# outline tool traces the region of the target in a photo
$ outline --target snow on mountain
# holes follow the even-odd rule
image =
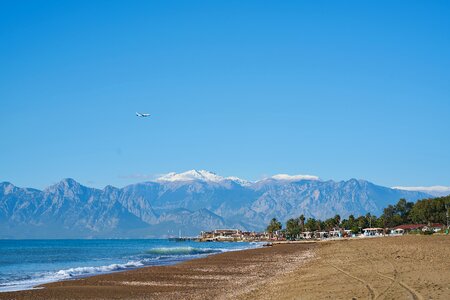
[[[252,182],[250,181],[245,180],[237,177],[231,176],[232,177],[227,177],[224,179],[231,181],[232,181],[239,184],[244,186],[248,186],[252,184]]]
[[[223,177],[216,174],[212,172],[204,170],[191,170],[181,173],[177,173],[173,172],[166,174],[156,179],[157,182],[181,182],[198,181],[218,183],[228,180],[244,185],[249,184],[249,182],[241,179],[237,177]]]
[[[172,172],[162,176],[157,179],[156,181],[164,182],[165,181],[173,182],[176,181],[192,181],[197,180],[209,182],[219,182],[225,179],[221,176],[219,176],[214,173],[204,170],[190,170],[190,171],[179,173]]]
[[[393,189],[409,191],[414,191],[427,193],[434,196],[440,197],[450,195],[450,187],[446,186],[432,186],[428,187],[420,186],[414,187],[397,186],[391,188]]]
[[[347,181],[321,181],[318,177],[309,175],[290,175],[280,174],[264,180],[249,182],[236,177],[223,177],[204,170],[192,170],[182,173],[170,173],[161,177],[157,181],[139,183],[120,188],[108,186],[101,190],[84,186],[72,179],[66,179],[43,190],[16,187],[10,183],[0,183],[0,238],[60,238],[163,237],[180,229],[187,234],[196,235],[202,230],[209,230],[217,228],[236,228],[248,230],[263,230],[272,217],[276,217],[283,222],[290,218],[303,214],[307,217],[324,219],[338,214],[344,218],[351,214],[356,215],[363,215],[369,212],[379,216],[386,205],[396,203],[401,197],[411,201],[432,197],[428,194],[417,191],[409,191],[384,187],[362,180],[351,179]]]
[[[199,181],[219,183],[227,180],[236,182],[242,185],[250,185],[252,182],[233,176],[227,177],[223,177],[216,174],[212,172],[204,170],[192,170],[181,173],[172,172],[164,175],[155,180],[158,182],[180,182]],[[278,174],[271,177],[270,178],[275,180],[284,181],[316,180],[320,180],[318,176],[310,175],[298,175]]]
[[[319,178],[318,176],[310,175],[294,175],[282,174],[278,174],[271,177],[272,179],[284,181],[291,181],[310,180],[319,180]]]

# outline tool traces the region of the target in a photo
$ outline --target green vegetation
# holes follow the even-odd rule
[[[409,217],[413,223],[439,223],[446,224],[447,220],[447,214],[449,213],[450,205],[450,196],[441,198],[433,199],[427,199],[416,202],[409,213]]]
[[[405,224],[428,224],[437,223],[447,225],[447,220],[450,209],[450,196],[445,197],[419,200],[415,203],[406,201],[405,199],[401,199],[394,205],[390,205],[384,209],[382,214],[379,218],[369,213],[364,216],[357,217],[350,215],[347,219],[343,219],[338,215],[323,221],[319,219],[309,218],[305,221],[305,217],[302,213],[301,217],[289,219],[286,224],[286,228],[283,232],[287,239],[296,239],[301,232],[310,231],[327,231],[343,229],[352,231],[352,233],[359,233],[364,228],[372,227],[391,228]],[[282,229],[282,224],[274,217],[267,228],[267,231],[271,234]]]
[[[287,238],[292,239],[296,238],[300,233],[301,231],[300,223],[298,218],[294,219],[289,219],[286,224],[286,234]]]
[[[282,224],[275,218],[273,218],[267,228],[267,232],[271,235],[276,231],[278,231],[282,229]]]

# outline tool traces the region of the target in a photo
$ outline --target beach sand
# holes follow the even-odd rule
[[[450,299],[450,236],[426,236],[410,235],[408,236],[358,239],[323,242],[316,250],[315,259],[302,267],[260,287],[256,290],[242,295],[239,299]]]
[[[150,267],[129,271],[91,277],[82,279],[46,284],[43,289],[6,293],[0,293],[0,299],[353,299],[450,299],[450,236],[404,236],[396,237],[345,240],[313,243],[282,244],[271,247],[219,254],[178,264],[173,266]]]

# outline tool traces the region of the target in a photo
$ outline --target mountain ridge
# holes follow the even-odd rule
[[[345,181],[321,180],[317,177],[309,175],[285,175],[252,182],[233,177],[233,180],[202,170],[195,173],[170,173],[173,180],[157,180],[133,184],[121,188],[106,186],[102,189],[84,186],[72,178],[67,178],[42,190],[17,187],[8,182],[0,182],[0,238],[101,238],[164,237],[176,235],[180,229],[187,235],[196,235],[202,230],[230,227],[246,230],[263,230],[270,219],[276,217],[283,221],[301,215],[323,219],[339,214],[344,218],[351,214],[357,215],[369,212],[379,215],[383,207],[396,202],[402,197],[410,201],[432,197],[428,194],[415,191],[406,191],[380,186],[365,180],[353,179]]]

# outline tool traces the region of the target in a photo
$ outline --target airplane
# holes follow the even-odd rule
[[[141,117],[147,117],[151,115],[147,113],[142,113],[136,112],[136,116]]]

